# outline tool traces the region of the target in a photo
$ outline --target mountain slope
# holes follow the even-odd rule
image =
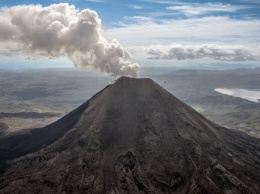
[[[23,146],[30,147],[24,152],[12,152],[10,156],[5,156],[4,171],[0,176],[0,193],[16,193],[17,189],[22,193],[156,193],[258,193],[260,189],[260,154],[259,139],[250,137],[243,133],[223,128],[214,124],[175,97],[150,79],[135,79],[123,77],[107,87],[89,100],[76,111],[69,114],[66,119],[57,121],[55,126],[61,126],[54,129],[63,132],[58,135],[48,135],[52,138],[43,139],[38,135],[33,137],[35,142],[41,142],[41,147],[24,143],[17,146],[16,150],[23,150]],[[76,121],[68,125],[69,121]],[[0,152],[2,158],[4,152]],[[21,157],[17,157],[24,154],[28,154]],[[28,134],[30,139],[32,134]]]

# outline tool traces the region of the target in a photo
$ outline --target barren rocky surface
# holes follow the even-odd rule
[[[1,133],[5,131],[9,128],[8,125],[4,124],[6,123],[0,122],[0,133]]]
[[[182,102],[150,79],[134,79],[122,77],[113,84],[106,87],[81,106],[56,122],[43,128],[33,130],[29,133],[12,136],[0,140],[1,171],[0,178],[0,193],[151,193],[185,193],[196,194],[200,193],[233,194],[241,193],[250,194],[256,194],[260,192],[260,154],[259,139],[251,137],[241,132],[221,127],[213,123]]]

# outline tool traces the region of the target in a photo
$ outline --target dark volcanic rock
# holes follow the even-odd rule
[[[4,124],[6,123],[0,122],[0,133],[1,133],[8,129],[9,128],[8,125]]]
[[[81,107],[55,123],[42,129],[37,130],[19,139],[19,144],[14,146],[15,139],[1,140],[0,145],[0,152],[2,160],[2,173],[0,177],[0,193],[136,193],[168,193],[213,194],[234,193],[255,194],[260,192],[260,154],[259,139],[250,137],[243,133],[221,127],[211,122],[191,108],[183,103],[150,79],[133,79],[123,77],[94,96]],[[45,140],[40,138],[45,132],[50,134],[43,136]],[[25,143],[34,140],[29,146]],[[23,146],[27,147],[26,151]]]

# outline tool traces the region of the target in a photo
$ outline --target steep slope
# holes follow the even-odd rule
[[[52,135],[51,131],[46,131],[48,138],[42,140],[40,135],[28,134],[28,139],[33,139],[42,143],[33,146],[25,142],[12,149],[23,150],[23,146],[27,147],[26,151],[12,152],[13,154],[6,156],[8,146],[4,147],[5,152],[0,152],[1,156],[6,159],[4,165],[4,171],[0,176],[0,193],[121,193],[231,193],[260,193],[260,154],[259,139],[250,137],[243,133],[223,128],[214,124],[188,106],[183,103],[150,79],[135,79],[122,77],[89,100],[76,111],[72,112],[68,118],[58,121],[53,130],[63,131],[57,135]],[[72,120],[74,124],[66,125]],[[6,145],[9,140],[4,140]],[[28,154],[21,157],[17,157],[24,154]],[[41,128],[42,134],[45,130]]]
[[[43,147],[53,142],[58,139],[62,136],[76,124],[79,119],[81,115],[85,110],[87,106],[88,102],[87,102],[82,105],[64,117],[57,121],[43,128],[34,129],[28,132],[23,133],[19,133],[15,135],[2,139],[0,143],[0,150],[1,160],[5,159],[9,159],[23,155],[30,152],[38,150]]]

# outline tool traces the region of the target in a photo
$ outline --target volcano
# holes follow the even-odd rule
[[[109,85],[78,108],[54,123],[41,129],[34,129],[28,133],[14,135],[0,140],[1,171],[0,178],[0,193],[110,193],[149,193],[230,194],[256,194],[260,192],[260,154],[259,139],[248,136],[244,133],[218,126],[175,97],[149,78],[139,79],[121,77],[113,84]]]

